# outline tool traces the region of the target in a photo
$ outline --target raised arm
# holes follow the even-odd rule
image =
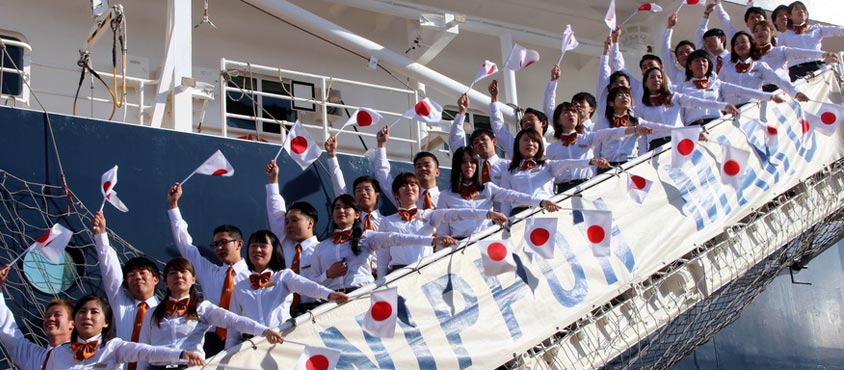
[[[704,35],[708,29],[708,24],[710,15],[714,11],[716,3],[712,2],[707,3],[700,23],[695,33],[695,44],[702,47],[704,44]]]
[[[546,88],[544,96],[543,106],[544,112],[550,121],[549,124],[554,121],[553,113],[555,109],[556,105],[556,91],[558,84],[558,80],[560,76],[561,72],[559,63],[552,68],[551,74],[551,78]]]
[[[464,125],[465,117],[468,111],[469,105],[468,95],[462,94],[457,102],[459,109],[458,113],[455,118],[450,129],[448,142],[452,154],[458,149],[466,145],[466,135]]]
[[[336,157],[337,140],[337,136],[331,136],[326,141],[324,146],[327,154],[328,169],[335,197],[348,193],[343,173],[340,168],[339,163]]]
[[[393,182],[393,178],[390,173],[391,169],[391,166],[387,158],[386,143],[389,137],[389,127],[385,127],[378,131],[376,138],[377,140],[377,148],[374,159],[375,178],[384,189],[390,189]],[[391,191],[383,192],[397,209],[400,205],[393,195]]]
[[[278,182],[279,168],[275,160],[271,160],[265,167],[265,174],[267,177],[267,183],[265,186],[267,215],[271,231],[281,239],[285,237],[286,233],[285,229],[286,205],[284,198],[281,196]]]
[[[493,80],[488,87],[488,92],[490,93],[491,101],[489,107],[489,114],[491,127],[496,136],[498,142],[502,144],[503,148],[510,158],[512,158],[514,151],[513,145],[514,137],[504,123],[503,114],[498,105],[499,104],[498,99],[499,93],[497,80]]]
[[[110,245],[106,231],[106,221],[102,211],[98,211],[95,215],[92,221],[91,229],[95,236],[94,239],[102,277],[101,279],[103,287],[110,301],[114,304],[119,300],[118,296],[121,292],[123,281],[122,267],[116,252]]]
[[[26,339],[16,323],[14,316],[5,303],[5,298],[2,292],[2,289],[11,267],[7,265],[0,270],[0,342],[9,354],[11,359],[18,368],[28,370],[33,367],[25,365],[30,365],[41,364],[44,360],[46,356],[47,350]]]
[[[667,75],[674,79],[672,82],[676,84],[682,81],[682,79],[677,80],[678,77],[685,73],[685,69],[679,67],[674,53],[672,50],[672,41],[673,31],[676,26],[678,17],[678,13],[672,13],[668,18],[667,26],[663,36],[663,45],[661,54],[664,64],[663,68],[665,69]]]
[[[193,243],[192,238],[188,231],[188,223],[183,219],[178,206],[178,202],[183,193],[180,183],[176,183],[169,188],[168,195],[168,214],[175,243],[181,256],[190,261],[196,271],[196,275],[200,285],[211,286],[211,282],[205,279],[216,265],[215,265],[202,256],[198,248]]]
[[[737,31],[735,26],[732,23],[731,19],[729,15],[724,8],[722,3],[720,0],[716,0],[715,12],[722,26],[722,30],[726,33],[727,40],[731,40]]]

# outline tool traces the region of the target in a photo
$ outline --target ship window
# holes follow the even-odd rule
[[[465,121],[471,123],[474,128],[482,128],[492,130],[489,116],[476,113],[469,111]],[[444,109],[443,117],[451,116],[452,117],[456,117],[458,113],[456,110],[450,109]],[[496,152],[501,158],[505,154],[502,148],[503,143],[498,142],[496,148]],[[466,132],[466,140],[468,141],[471,135],[471,132]],[[448,147],[448,143],[446,143],[444,148],[451,151],[453,149]]]
[[[84,260],[81,255],[73,256],[79,253],[78,249],[66,248],[58,264],[54,264],[39,253],[28,253],[23,257],[22,268],[25,276],[29,283],[39,291],[48,294],[52,295],[63,292],[72,286],[79,274],[76,267],[83,266]]]
[[[6,44],[6,52],[2,56],[2,69],[0,69],[0,75],[2,75],[2,95],[21,95],[23,90],[23,81],[21,77],[23,72],[24,62],[24,51],[22,47],[10,45]],[[19,39],[4,35],[0,35],[4,40],[19,41]],[[17,73],[14,66],[17,66]]]
[[[295,122],[298,114],[292,108],[291,101],[286,99],[256,95],[238,91],[228,92],[226,99],[226,111],[229,113],[252,117],[256,116],[268,119],[274,118],[281,121]],[[253,78],[249,79],[241,76],[232,78],[229,86],[246,90],[255,90],[278,95],[289,96],[291,88],[290,82],[283,82]],[[256,130],[255,121],[241,118],[228,118],[227,123],[230,127],[234,127],[251,130]],[[280,125],[274,122],[261,122],[261,132],[280,133],[281,129]]]

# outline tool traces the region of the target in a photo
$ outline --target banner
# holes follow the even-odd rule
[[[530,258],[525,252],[525,220],[514,223],[508,232],[491,232],[481,240],[509,240],[517,270],[493,276],[485,275],[480,243],[473,242],[463,249],[444,250],[425,260],[418,271],[402,271],[387,277],[388,286],[398,288],[397,326],[394,338],[378,338],[365,333],[362,325],[370,305],[366,292],[358,291],[353,296],[362,296],[338,307],[330,303],[299,319],[295,327],[287,324],[281,329],[288,340],[342,351],[336,369],[396,368],[401,369],[486,369],[498,367],[512,358],[513,354],[528,350],[622,292],[685,255],[816,172],[844,156],[844,135],[839,127],[831,137],[812,130],[802,133],[801,122],[803,111],[816,112],[820,104],[790,101],[779,104],[748,104],[736,122],[728,118],[708,125],[708,141],[700,141],[682,168],[671,167],[672,149],[631,161],[626,167],[627,175],[602,174],[581,186],[587,188],[577,197],[561,194],[558,204],[566,209],[612,211],[610,256],[593,255],[588,238],[574,225],[572,210],[550,214],[557,219],[553,238],[554,258]],[[293,368],[303,352],[302,345],[287,342],[275,345],[259,340],[227,351],[211,359],[209,363],[259,368],[271,358],[282,368]],[[724,144],[749,153],[741,181],[731,185],[721,181],[721,155]],[[828,72],[799,88],[814,100],[827,101],[836,77]],[[646,201],[640,205],[628,195],[628,174],[651,180]],[[779,137],[775,147],[769,147],[767,127],[757,122],[777,123]],[[617,343],[622,347],[636,343]],[[535,217],[550,217],[539,212]]]

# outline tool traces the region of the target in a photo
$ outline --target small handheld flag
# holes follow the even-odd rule
[[[570,25],[566,25],[566,29],[564,30],[561,48],[562,53],[557,63],[559,66],[562,62],[564,56],[567,51],[572,50],[579,46],[579,42],[576,39],[572,29]]]
[[[382,118],[382,115],[369,108],[360,107],[352,114],[346,122],[340,129],[335,136],[339,136],[340,133],[347,127],[352,125],[356,125],[360,127],[367,127],[375,125],[379,123]]]
[[[212,176],[231,177],[234,173],[234,169],[220,150],[217,150],[204,162],[181,182],[182,185],[190,179],[194,174],[199,174]]]
[[[312,163],[318,159],[322,152],[305,127],[298,121],[291,127],[283,146],[283,148],[298,165],[304,170],[308,168]]]
[[[496,64],[488,60],[486,60],[481,66],[477,73],[476,73],[475,77],[473,81],[470,85],[467,91],[472,89],[475,83],[479,82],[481,80],[498,72],[498,68]]]

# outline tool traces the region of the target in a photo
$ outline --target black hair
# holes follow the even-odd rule
[[[573,112],[578,115],[578,119],[575,125],[575,131],[579,133],[584,133],[584,127],[579,118],[579,113],[572,103],[568,102],[564,102],[557,105],[554,110],[552,124],[555,131],[553,136],[559,140],[563,135],[563,128],[559,118],[561,114],[565,111]]]
[[[75,321],[75,316],[82,308],[85,304],[91,301],[98,301],[101,307],[104,317],[104,321],[108,326],[102,328],[100,348],[104,348],[108,341],[109,341],[115,337],[115,325],[113,313],[107,298],[94,295],[88,295],[79,299],[73,309],[72,319]],[[75,324],[71,334],[71,342],[76,342],[78,337],[78,332]]]
[[[632,81],[629,75],[623,71],[620,70],[612,73],[609,78],[609,82],[607,86],[607,90],[611,89],[611,86],[615,83],[620,79],[623,78],[627,80],[628,84],[633,82]]]
[[[252,233],[249,238],[247,245],[251,244],[254,242],[266,242],[268,239],[272,248],[271,253],[270,260],[267,267],[274,272],[280,271],[286,267],[286,265],[282,251],[280,240],[278,238],[271,230],[259,230]],[[251,271],[260,273],[262,271],[255,271],[255,266],[249,258],[247,258],[246,262],[249,269]]]
[[[220,225],[215,228],[213,232],[214,235],[221,233],[227,233],[236,240],[243,240],[243,235],[240,229],[233,225]]]
[[[470,136],[469,141],[469,145],[471,145],[473,141],[477,138],[481,136],[487,136],[491,139],[493,140],[495,139],[495,135],[491,129],[483,128],[475,128],[475,129]]]
[[[749,39],[750,47],[750,58],[753,60],[759,60],[761,57],[761,53],[755,41],[754,37],[747,32],[743,31],[737,31],[731,40],[731,62],[734,63],[738,62],[740,59],[735,49],[735,45],[737,41],[740,36],[744,36]]]
[[[524,119],[524,116],[528,114],[532,114],[536,116],[543,125],[542,131],[543,135],[546,131],[547,133],[548,123],[548,119],[546,115],[542,112],[533,108],[530,108],[530,107],[525,110],[523,114],[522,119]],[[520,121],[520,125],[521,127],[521,123]]]
[[[645,62],[649,61],[650,60],[655,60],[660,66],[664,65],[660,57],[656,55],[652,54],[646,54],[641,57],[639,65],[640,69],[641,69]]]
[[[190,261],[181,257],[175,257],[168,262],[164,268],[165,278],[172,271],[189,272],[195,277],[196,273],[194,268]],[[200,302],[199,295],[197,291],[196,284],[192,284],[189,290],[189,302],[185,314],[185,320],[199,320],[197,309]],[[152,314],[152,320],[160,329],[160,324],[166,314],[166,300],[173,295],[168,288],[165,291],[165,300],[156,306]],[[177,299],[182,297],[172,297]]]
[[[452,157],[452,167],[450,179],[451,191],[455,193],[460,193],[460,188],[463,182],[461,166],[464,162],[464,158],[467,153],[472,159],[472,161],[477,165],[476,170],[471,180],[472,184],[480,191],[484,190],[484,186],[481,180],[481,169],[479,157],[475,153],[473,148],[468,146],[464,146],[455,151]]]
[[[693,78],[693,74],[690,66],[693,61],[697,59],[704,58],[708,61],[708,68],[705,74],[707,78],[712,76],[713,67],[712,63],[709,59],[709,55],[706,51],[702,49],[698,49],[691,53],[688,57],[686,63],[686,80],[688,81]]]
[[[704,33],[703,39],[714,36],[719,37],[726,39],[726,35],[722,29],[716,28],[711,28]]]
[[[288,212],[295,210],[297,210],[304,215],[310,218],[314,221],[315,225],[318,221],[318,216],[319,216],[318,212],[314,206],[307,202],[301,201],[297,201],[288,207]]]
[[[413,159],[413,164],[415,165],[417,161],[423,158],[432,158],[435,163],[436,166],[439,167],[439,162],[437,158],[433,153],[425,151],[421,151],[416,154]]]
[[[694,51],[696,48],[695,44],[692,41],[688,40],[681,40],[681,41],[677,43],[674,49],[674,53],[675,59],[677,56],[677,52],[682,46],[686,46],[686,45],[690,46]]]
[[[590,93],[586,92],[579,92],[574,95],[571,99],[572,103],[580,101],[585,101],[594,109],[590,113],[589,118],[591,118],[594,113],[594,110],[597,109],[597,102],[595,96]]]
[[[668,82],[664,70],[657,67],[652,67],[643,72],[643,90],[642,103],[646,106],[654,106],[651,100],[651,95],[661,95],[666,97],[664,105],[667,106],[673,106],[672,95],[668,87]],[[650,74],[655,72],[660,73],[663,78],[663,83],[659,91],[650,91],[647,85],[647,81]]]
[[[381,189],[380,184],[377,179],[372,176],[366,175],[356,178],[353,182],[353,189],[357,187],[360,183],[370,183],[376,193],[381,194]]]
[[[607,97],[605,111],[605,116],[609,123],[612,128],[615,120],[613,120],[614,114],[614,108],[609,104],[614,104],[614,100],[618,95],[623,94],[628,94],[631,98],[631,105],[633,104],[631,91],[627,87],[618,86],[611,89],[610,90]],[[630,107],[626,113],[628,114],[628,121],[630,126],[634,126],[638,125],[638,119],[631,114]]]
[[[761,14],[765,20],[767,20],[767,16],[763,9],[759,7],[754,6],[747,9],[744,15],[744,20],[746,24],[751,15],[756,14]]]
[[[779,5],[772,11],[771,16],[771,20],[772,24],[778,17],[780,15],[778,14],[783,12],[786,13],[786,17],[788,18],[790,14],[789,6],[785,5]],[[787,29],[791,26],[791,22],[789,18],[786,24],[786,29]],[[774,27],[773,27],[775,31],[780,31],[776,29],[776,25],[774,23]]]
[[[541,134],[532,128],[527,128],[519,131],[514,139],[513,147],[514,149],[513,157],[508,168],[509,172],[513,172],[521,166],[521,162],[526,159],[532,159],[539,165],[544,165],[545,162],[544,157],[544,140],[542,134]],[[528,136],[533,140],[537,142],[539,147],[533,158],[525,158],[519,149],[519,141],[524,136]]]
[[[363,229],[359,217],[354,220],[352,227],[352,235],[349,240],[350,247],[354,255],[357,256],[361,254],[360,242],[363,234]],[[354,197],[348,194],[342,194],[336,198],[332,203],[332,213],[338,202],[347,207],[351,207],[356,213],[360,214],[360,208],[354,198]],[[334,225],[335,229],[339,227],[335,223]]]
[[[160,279],[160,271],[157,264],[153,261],[145,257],[140,256],[129,259],[123,266],[123,285],[125,286],[127,280],[127,276],[132,272],[139,270],[146,270],[150,272],[155,277]]]

